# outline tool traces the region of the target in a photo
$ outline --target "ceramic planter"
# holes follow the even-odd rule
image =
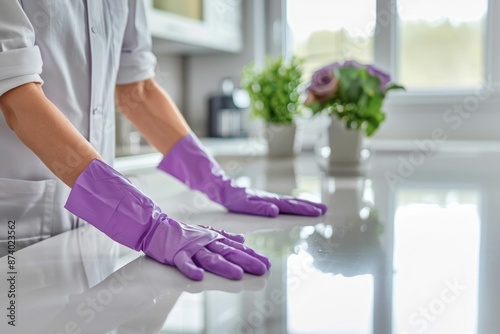
[[[335,117],[331,117],[331,122],[328,128],[328,144],[330,148],[329,165],[332,166],[343,166],[347,168],[350,166],[355,167],[361,163],[361,152],[363,148],[364,133],[360,130],[346,129],[343,123],[342,123]]]
[[[330,117],[330,123],[320,135],[315,145],[316,159],[321,169],[329,175],[340,176],[358,176],[365,175],[368,167],[369,151],[364,147],[366,138],[363,131],[346,129],[343,123],[339,122],[335,117]]]
[[[267,124],[266,129],[266,137],[268,144],[268,157],[291,157],[301,152],[301,128],[294,124],[287,125],[275,124]]]

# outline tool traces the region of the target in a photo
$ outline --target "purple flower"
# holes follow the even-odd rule
[[[390,75],[385,72],[371,65],[368,65],[367,68],[369,74],[375,76],[379,78],[381,85],[381,90],[384,91],[388,84],[391,80]]]
[[[309,93],[304,105],[310,105],[316,101],[320,102],[328,99],[338,90],[339,82],[335,77],[334,73],[336,69],[341,68],[347,68],[347,67],[359,69],[360,68],[366,68],[369,74],[376,77],[380,80],[380,87],[381,91],[384,91],[391,79],[389,75],[381,70],[372,65],[364,65],[352,60],[350,61],[346,61],[342,64],[337,62],[324,67],[318,70],[313,74],[311,82],[307,90]]]
[[[336,67],[341,68],[349,67],[356,68],[366,68],[369,74],[376,77],[380,80],[380,87],[382,91],[384,91],[387,85],[391,80],[389,74],[383,71],[372,65],[364,65],[359,63],[355,61],[347,61],[343,64]]]
[[[347,68],[345,67],[360,68],[365,67],[365,66],[361,64],[356,61],[346,61],[341,65],[337,63],[334,64],[338,64],[337,68]]]
[[[303,103],[307,106],[309,106],[316,101],[321,102],[326,100],[329,98],[337,91],[339,83],[338,79],[334,75],[334,69],[340,65],[337,62],[320,69],[313,74],[311,82],[307,89],[308,95],[306,101]]]
[[[334,70],[339,65],[336,63],[325,67],[320,69],[313,74],[311,82],[307,90],[308,91],[313,94],[316,98],[320,99],[328,97],[332,95],[335,91],[337,85],[337,81],[335,79]]]

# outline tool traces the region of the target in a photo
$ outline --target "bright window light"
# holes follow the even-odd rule
[[[313,267],[313,258],[304,251],[290,255],[287,261],[288,272],[287,289],[287,334],[326,334],[334,333],[357,334],[372,334],[374,281],[372,275],[368,274],[350,277],[345,277],[341,275],[326,274]],[[321,307],[311,307],[312,301],[322,300]]]
[[[484,82],[485,63],[486,19],[488,8],[487,0],[463,0],[459,1],[449,0],[398,0],[399,27],[398,36],[398,60],[399,82],[409,88],[446,88],[475,87]]]
[[[394,243],[394,303],[393,308],[395,333],[475,333],[477,322],[477,293],[479,262],[480,228],[480,192],[475,190],[419,189],[403,189],[398,194],[396,200]]]
[[[373,49],[373,38],[376,21],[376,0],[371,0],[287,0],[287,18],[292,46],[292,51],[297,55],[305,59],[305,78],[311,77],[312,72],[325,65],[335,61],[343,61],[349,59],[354,59],[364,63],[372,63],[374,58]]]

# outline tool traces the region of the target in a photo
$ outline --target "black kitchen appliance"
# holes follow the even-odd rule
[[[209,97],[209,127],[208,132],[210,137],[225,138],[247,137],[244,127],[244,123],[250,103],[248,95],[243,89],[235,89],[233,81],[227,77],[221,84],[221,88],[219,92]]]

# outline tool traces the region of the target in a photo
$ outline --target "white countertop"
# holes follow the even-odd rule
[[[441,152],[425,158],[422,164],[406,172],[401,165],[412,151],[373,152],[367,177],[353,178],[334,178],[321,174],[312,156],[306,154],[294,159],[268,160],[261,156],[220,158],[221,162],[239,182],[276,192],[324,201],[331,208],[325,217],[307,218],[282,215],[274,219],[231,214],[151,167],[146,174],[131,175],[159,204],[170,216],[190,224],[204,224],[246,234],[248,245],[270,257],[273,266],[265,277],[246,275],[242,281],[230,281],[208,274],[202,282],[191,282],[171,267],[159,264],[110,240],[90,225],[46,240],[16,253],[17,328],[7,326],[7,257],[0,258],[0,298],[1,302],[0,333],[73,333],[76,327],[83,333],[282,333],[400,334],[413,333],[496,334],[500,325],[500,291],[497,286],[500,281],[500,179],[497,175],[500,165],[500,154],[493,152]]]

